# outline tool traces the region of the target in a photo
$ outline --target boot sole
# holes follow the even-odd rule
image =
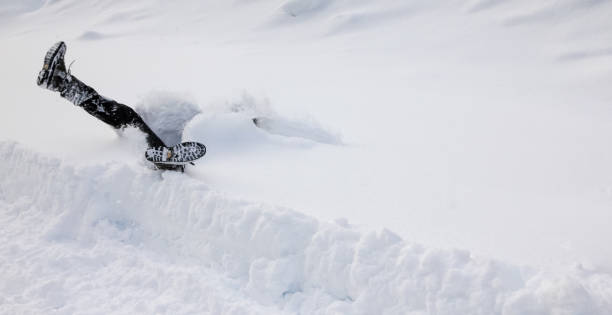
[[[47,87],[49,79],[53,77],[58,60],[58,56],[60,57],[64,55],[66,48],[65,42],[59,42],[53,46],[57,46],[57,48],[49,50],[46,55],[44,59],[43,71],[46,71],[46,75],[41,79],[39,74],[38,86],[43,84]]]
[[[194,161],[202,157],[206,154],[206,146],[197,142],[184,142],[170,148],[162,147],[156,147],[147,149],[145,153],[145,158],[149,161],[157,165],[183,165]],[[168,156],[168,152],[170,152],[170,156]]]

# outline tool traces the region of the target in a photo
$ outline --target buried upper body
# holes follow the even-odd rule
[[[146,159],[154,164],[157,169],[184,171],[185,164],[190,163],[202,157],[206,152],[206,148],[203,144],[195,142],[184,142],[171,147],[167,146],[164,142],[145,122],[140,115],[128,106],[99,95],[94,89],[80,81],[65,68],[64,55],[66,51],[66,46],[64,42],[58,42],[49,49],[44,58],[43,67],[38,76],[37,84],[42,87],[59,93],[64,98],[115,129],[122,129],[128,127],[135,127],[144,133],[149,147],[145,153]]]

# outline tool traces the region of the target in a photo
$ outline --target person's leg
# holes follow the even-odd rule
[[[81,107],[90,114],[116,129],[122,129],[130,126],[137,128],[146,134],[146,138],[149,146],[153,147],[166,146],[164,142],[158,137],[144,121],[132,108],[101,96],[92,88],[88,86],[66,71],[63,59],[66,48],[64,42],[60,42],[51,47],[45,57],[43,69],[40,73],[38,79],[38,85],[47,89],[60,92],[60,95],[75,105]]]
[[[116,129],[123,129],[127,127],[135,127],[145,133],[147,142],[150,147],[157,147],[166,146],[166,144],[161,140],[135,111],[128,106],[106,98],[94,92],[96,94],[91,94],[84,100],[74,104],[80,107],[93,116]],[[71,101],[75,98],[66,97],[66,95],[61,95]]]

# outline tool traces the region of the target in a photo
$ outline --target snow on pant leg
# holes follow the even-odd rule
[[[135,127],[145,133],[148,145],[154,147],[165,146],[164,142],[157,136],[137,113],[133,109],[128,106],[103,97],[96,93],[79,105],[81,107],[90,114],[116,129],[122,129],[130,126]]]
[[[122,129],[129,126],[135,127],[145,133],[148,144],[153,147],[165,146],[164,142],[156,135],[136,112],[132,108],[101,96],[91,87],[81,81],[70,73],[64,73],[61,77],[58,83],[58,89],[61,96],[75,105],[83,108],[90,114],[113,127],[117,129]]]

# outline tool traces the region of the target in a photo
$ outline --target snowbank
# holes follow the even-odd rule
[[[608,314],[612,308],[612,279],[610,275],[586,271],[579,267],[563,271],[536,270],[473,257],[466,251],[432,249],[409,243],[387,230],[362,232],[342,221],[334,223],[322,222],[291,210],[232,198],[214,191],[203,182],[187,175],[169,172],[160,173],[143,168],[115,163],[75,166],[32,151],[12,142],[2,142],[0,146],[0,174],[0,222],[3,227],[0,232],[0,313],[154,313],[181,314],[192,313],[239,314],[245,313],[366,314]]]
[[[198,1],[133,1],[29,0],[0,2],[3,72],[0,81],[4,108],[0,136],[0,146],[0,273],[0,314],[41,313],[242,314],[246,313],[437,314],[612,314],[610,269],[611,173],[611,70],[612,1],[517,1],[485,0],[435,1],[357,0]],[[67,62],[77,59],[70,71],[103,94],[133,106],[145,95],[138,112],[170,143],[184,137],[204,142],[210,149],[206,159],[184,174],[152,172],[142,164],[142,135],[126,132],[127,141],[117,141],[111,129],[34,83],[46,49],[58,39],[68,42]],[[409,244],[388,230],[364,231],[332,218],[347,217],[357,224],[384,226],[405,237],[428,245]],[[236,96],[242,90],[270,97],[279,115],[250,96]],[[152,89],[186,91],[195,101],[173,95],[145,94]],[[214,111],[209,105],[233,95],[238,97]],[[518,263],[563,266],[556,269],[519,267]],[[319,218],[311,217],[269,204],[281,204]],[[264,117],[257,129],[252,117]],[[438,250],[434,246],[472,250]],[[480,257],[500,257],[500,262]]]

